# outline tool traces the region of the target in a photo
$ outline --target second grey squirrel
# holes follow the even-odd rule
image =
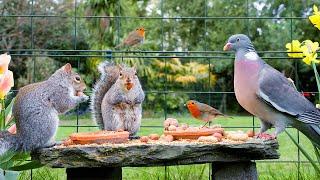
[[[53,146],[55,143],[54,138],[58,127],[59,119],[58,114],[63,113],[73,108],[80,103],[88,100],[88,96],[83,93],[86,87],[85,83],[77,73],[73,72],[70,64],[69,63],[56,71],[48,80],[28,85],[20,88],[13,106],[13,116],[15,117],[17,130],[15,135],[6,131],[0,132],[0,155],[11,149],[11,150],[26,151],[31,151],[35,149]]]
[[[112,63],[106,61],[99,64],[98,69],[101,74],[100,80],[96,83],[91,99],[91,106],[93,118],[101,129],[114,131],[122,129],[129,132],[131,136],[135,136],[141,125],[142,109],[142,103],[145,97],[145,95],[140,84],[136,71],[135,67],[130,67],[115,65]]]

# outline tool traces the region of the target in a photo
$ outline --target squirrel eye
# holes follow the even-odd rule
[[[122,73],[120,73],[120,76],[122,76]]]
[[[76,81],[80,81],[82,79],[78,76],[76,76],[75,79]]]

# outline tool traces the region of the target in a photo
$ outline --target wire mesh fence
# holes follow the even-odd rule
[[[213,77],[212,67],[222,61],[227,61],[232,62],[234,58],[233,54],[222,51],[223,43],[218,51],[209,46],[214,43],[209,38],[210,35],[208,30],[214,27],[212,23],[229,23],[233,29],[227,33],[243,33],[250,36],[260,31],[255,23],[285,21],[289,24],[283,32],[289,34],[283,41],[283,47],[286,42],[290,42],[295,38],[293,34],[296,29],[295,24],[300,21],[304,21],[308,18],[302,15],[297,17],[294,12],[295,11],[294,4],[302,2],[293,0],[286,2],[287,7],[283,11],[289,11],[285,16],[278,15],[266,16],[250,13],[254,3],[268,3],[263,1],[246,0],[242,2],[241,8],[245,9],[242,14],[234,14],[226,12],[225,14],[216,14],[212,10],[212,5],[213,1],[207,0],[202,0],[203,10],[201,14],[186,14],[178,16],[168,16],[169,9],[166,9],[165,5],[169,1],[162,0],[156,1],[158,12],[158,16],[134,16],[124,15],[120,5],[126,1],[115,1],[114,8],[114,14],[110,15],[86,15],[79,7],[82,1],[57,1],[59,6],[68,6],[69,13],[52,13],[49,6],[46,13],[38,12],[39,5],[42,1],[29,0],[25,11],[14,14],[3,12],[0,17],[3,19],[22,19],[29,23],[28,28],[30,35],[28,43],[24,48],[15,48],[3,49],[3,51],[8,51],[12,57],[13,61],[17,58],[24,60],[27,58],[31,59],[32,82],[38,82],[36,78],[41,64],[46,60],[41,58],[49,57],[53,59],[71,62],[78,70],[85,64],[95,58],[101,60],[117,60],[125,62],[128,58],[134,63],[138,61],[149,62],[158,59],[167,67],[171,58],[178,58],[185,62],[200,62],[208,66],[208,75],[205,83],[210,86],[198,87],[187,87],[184,89],[175,89],[170,86],[167,69],[165,67],[163,84],[160,89],[144,88],[146,94],[154,94],[157,96],[162,96],[164,100],[161,104],[162,110],[156,115],[162,119],[166,119],[170,114],[167,101],[171,94],[177,96],[184,94],[190,98],[201,99],[225,112],[229,112],[231,107],[236,107],[226,103],[229,101],[236,102],[233,89],[227,89],[211,87],[212,82],[215,77]],[[93,21],[98,19],[108,19],[112,25],[116,44],[120,43],[121,37],[126,33],[123,29],[127,21],[132,21],[137,24],[141,24],[152,21],[156,21],[158,26],[157,31],[153,37],[157,37],[156,46],[153,50],[140,49],[138,50],[114,50],[110,48],[97,47],[96,49],[89,47],[84,48],[78,44],[81,38],[80,30],[85,28],[83,21]],[[53,21],[58,18],[62,22],[72,24],[72,34],[66,34],[61,38],[68,38],[72,43],[72,48],[59,47],[48,49],[36,46],[40,36],[38,29],[39,28],[39,21]],[[178,24],[186,24],[187,26],[195,22],[201,22],[200,32],[190,32],[199,36],[199,48],[193,49],[183,48],[185,49],[172,48],[166,43],[167,35],[166,28],[171,20]],[[261,49],[257,48],[258,52],[264,60],[275,61],[293,61],[294,71],[290,73],[299,89],[302,82],[299,82],[300,75],[297,70],[299,67],[298,59],[291,59],[287,57],[287,53],[285,49]],[[80,108],[78,107],[74,122],[59,125],[59,129],[67,129],[68,133],[81,131],[85,128],[96,128],[97,126],[93,123],[83,123],[87,115],[80,115]],[[299,178],[300,170],[300,166],[308,163],[301,155],[299,149],[294,149],[296,155],[295,158],[275,160],[259,161],[257,163],[293,163],[297,164],[296,172]],[[250,124],[242,125],[229,125],[223,127],[229,129],[252,129],[256,132],[259,127],[259,123],[256,118],[252,116]],[[141,129],[158,129],[162,128],[161,123],[157,125],[152,125],[142,123]],[[301,134],[293,129],[289,132],[295,133],[298,141],[301,139]],[[281,38],[282,34],[279,33],[270,38]],[[239,32],[240,26],[244,26],[245,32]],[[223,2],[227,5],[237,1]],[[151,33],[153,29],[149,28],[146,33]],[[85,93],[91,94],[90,87]],[[164,172],[167,179],[167,167]],[[307,92],[313,94],[317,94],[317,92]],[[232,76],[226,79],[232,80]],[[31,170],[30,178],[33,178]],[[311,1],[309,5],[311,8]]]

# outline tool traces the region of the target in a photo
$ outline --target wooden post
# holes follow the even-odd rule
[[[236,180],[257,180],[257,176],[256,163],[251,161],[245,161],[243,162],[213,162],[212,165],[212,180],[231,180],[229,179]]]
[[[67,168],[66,170],[67,176],[67,180],[121,180],[122,178],[122,168],[120,167],[97,167],[95,168]]]

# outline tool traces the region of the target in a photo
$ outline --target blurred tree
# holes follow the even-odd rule
[[[73,6],[73,0],[62,0],[58,1],[54,0],[45,0],[33,1],[33,7],[31,2],[28,0],[12,0],[8,1],[0,1],[0,11],[1,15],[0,28],[1,41],[0,46],[3,51],[17,50],[11,54],[22,54],[22,56],[12,56],[12,63],[10,63],[10,67],[15,73],[15,85],[17,88],[30,83],[35,79],[29,69],[33,64],[30,57],[24,56],[24,54],[30,54],[33,53],[24,49],[57,49],[61,50],[66,49],[73,49],[76,43],[79,48],[87,47],[82,36],[80,31],[77,40],[76,42],[74,38],[73,18],[47,17],[20,17],[19,15],[26,15],[30,14],[43,15],[63,15],[72,17],[74,11]],[[36,57],[32,58],[38,63],[42,63],[38,67],[48,66],[51,67],[53,64],[49,61],[43,60],[49,58],[43,58]],[[63,62],[72,61],[75,59],[65,58],[55,58],[55,59]],[[43,71],[47,74],[39,73],[43,75],[40,79],[49,76],[51,71]],[[43,53],[35,52],[35,54],[41,55]],[[54,52],[48,54],[58,54],[60,53],[55,52]],[[54,66],[53,70],[60,66]],[[13,17],[9,15],[17,15]],[[37,67],[31,68],[37,69]],[[36,77],[38,71],[36,71]]]
[[[142,77],[143,83],[144,88],[151,92],[156,91],[171,91],[166,96],[166,97],[162,94],[148,93],[147,96],[145,106],[148,109],[156,110],[157,111],[166,109],[168,112],[181,111],[183,107],[182,105],[186,102],[189,98],[187,94],[182,91],[187,90],[195,86],[202,86],[205,88],[215,85],[216,81],[216,76],[212,73],[210,74],[211,78],[210,84],[208,83],[209,71],[209,66],[197,62],[191,61],[183,64],[179,58],[172,58],[165,61],[156,59],[152,60],[150,66],[146,67],[148,69]]]
[[[264,0],[251,0],[245,1],[231,0],[227,1],[215,0],[186,1],[180,0],[171,1],[149,0],[97,0],[77,1],[76,13],[74,7],[74,0],[45,0],[33,1],[33,7],[31,13],[31,2],[27,0],[0,1],[0,14],[5,15],[33,14],[42,15],[58,15],[63,17],[1,17],[0,26],[1,43],[0,47],[5,51],[16,49],[75,49],[110,50],[130,32],[137,27],[143,26],[147,29],[145,44],[140,48],[144,50],[167,51],[221,51],[223,46],[230,35],[238,33],[249,34],[256,48],[268,63],[298,82],[298,87],[306,91],[316,90],[314,79],[308,79],[312,74],[312,70],[299,61],[286,59],[287,55],[279,51],[285,51],[285,44],[293,39],[305,39],[318,40],[320,36],[307,19],[289,19],[280,17],[307,17],[311,12],[312,4],[320,5],[320,1]],[[167,77],[167,89],[174,91],[233,91],[233,59],[231,54],[211,52],[210,54],[195,54],[199,55],[225,56],[227,58],[194,58],[190,60],[182,59],[167,59],[166,67],[162,67],[165,61],[151,58],[120,58],[112,59],[119,63],[125,63],[138,66],[140,77],[145,90],[150,91],[157,90],[164,91],[164,73],[168,72]],[[53,57],[53,59],[61,62],[72,61],[75,68],[80,59],[80,71],[89,85],[93,83],[98,76],[96,65],[105,57],[86,58],[88,57],[79,58]],[[21,79],[16,83],[20,86],[31,81],[30,74],[25,70],[34,64],[22,56],[15,56],[11,68],[16,71],[15,76],[27,78]],[[229,109],[240,110],[233,96],[222,96],[215,96],[214,101],[226,101]],[[187,56],[191,54],[173,53],[144,54],[147,55]],[[196,69],[207,66],[207,78],[201,79],[203,74]],[[169,98],[173,100],[167,104],[181,103],[175,100],[180,96],[176,94]],[[44,58],[36,62],[44,66],[48,60]],[[208,77],[210,72],[214,81],[209,85]],[[76,18],[77,26],[75,26],[74,13],[79,17],[86,16],[86,18]],[[50,52],[50,54],[67,54],[70,52]],[[257,19],[256,17],[275,17],[274,19],[265,18]],[[21,54],[30,53],[25,51],[15,52]],[[120,57],[123,55],[118,53],[111,55]],[[57,63],[48,62],[47,67]],[[250,19],[239,18],[237,17],[255,17]],[[272,59],[272,57],[283,57],[283,59]],[[298,79],[296,79],[295,67],[297,69]],[[189,96],[189,95],[183,95],[183,100]],[[49,71],[39,72],[45,77],[44,73]],[[152,102],[151,94],[148,102]],[[154,98],[159,98],[154,92]],[[180,109],[175,106],[171,109]],[[33,48],[31,46],[33,36]],[[210,19],[201,18],[206,16]],[[31,18],[33,25],[31,29]],[[75,27],[77,38],[75,38]],[[138,54],[144,56],[143,52]],[[160,97],[159,101],[164,101]]]

